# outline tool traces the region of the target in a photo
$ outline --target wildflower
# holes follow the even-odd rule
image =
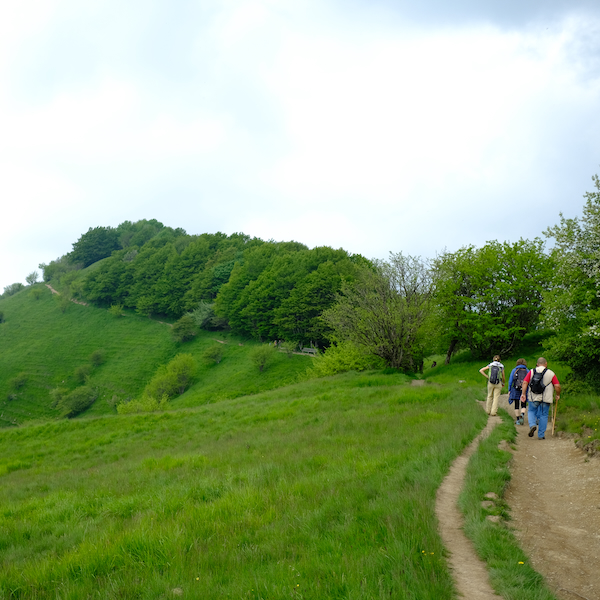
[[[519,561],[519,563],[517,563],[522,565],[525,563],[523,561]]]

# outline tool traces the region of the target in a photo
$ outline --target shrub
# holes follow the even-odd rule
[[[63,417],[72,418],[82,413],[93,404],[99,393],[88,386],[83,386],[78,388],[77,388],[64,397],[59,404]]]
[[[27,374],[22,372],[15,377],[10,380],[10,384],[12,388],[16,390],[22,388],[25,384],[27,381]]]
[[[98,349],[93,352],[90,356],[90,360],[93,366],[99,366],[104,363],[105,359],[105,354],[103,350]]]
[[[175,323],[172,328],[172,335],[177,342],[184,342],[193,338],[196,332],[195,329],[195,323],[194,319],[190,314],[186,314]]]
[[[144,390],[144,395],[155,399],[165,397],[168,399],[172,398],[183,393],[190,384],[195,375],[197,367],[197,363],[191,354],[178,354],[166,365],[162,365],[158,370]]]
[[[385,366],[383,359],[373,355],[349,342],[343,342],[336,345],[332,345],[323,353],[314,358],[309,374],[316,377],[321,377],[349,371],[362,371],[370,369],[379,368]]]
[[[74,372],[74,376],[77,382],[81,384],[85,383],[89,378],[91,374],[91,369],[92,371],[91,365],[83,365],[76,368]]]
[[[278,348],[285,353],[290,359],[296,350],[298,346],[297,342],[286,341],[279,344]]]
[[[209,303],[204,301],[200,301],[199,306],[192,312],[188,313],[194,320],[197,327],[207,330],[213,330],[222,329],[227,326],[227,320],[216,315],[214,311],[214,303]]]
[[[168,398],[164,396],[158,399],[148,396],[142,396],[142,398],[137,400],[132,400],[128,402],[122,402],[116,405],[117,414],[128,414],[144,412],[150,412],[163,411],[167,409],[169,405]]]
[[[50,391],[50,396],[52,400],[51,407],[53,408],[57,408],[64,398],[69,394],[69,390],[65,388],[57,387]]]
[[[219,344],[208,347],[202,355],[204,362],[210,364],[214,363],[219,364],[223,357],[224,353],[224,349],[222,345]]]
[[[33,299],[38,300],[40,299],[43,293],[43,291],[41,287],[37,286],[33,287],[32,287],[29,293],[29,294]]]
[[[123,308],[123,304],[114,304],[116,305],[111,305],[109,309],[108,310],[109,314],[116,318],[122,317],[123,316],[122,312]]]
[[[259,372],[262,372],[271,364],[275,357],[276,351],[274,346],[266,345],[258,346],[251,350],[250,357],[253,363],[259,370]]]

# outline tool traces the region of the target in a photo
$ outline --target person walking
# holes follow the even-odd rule
[[[504,366],[500,361],[500,356],[495,355],[492,362],[478,371],[488,379],[486,406],[486,413],[492,416],[496,416],[498,408],[499,397],[505,384],[505,377]],[[489,369],[489,374],[484,373]]]
[[[525,401],[529,389],[528,423],[530,428],[528,436],[533,437],[537,427],[539,440],[544,440],[548,421],[548,415],[550,406],[553,402],[554,396],[558,402],[560,397],[561,387],[556,375],[552,370],[548,369],[546,358],[540,357],[537,361],[537,366],[526,375],[523,381],[523,387],[521,395],[521,402]]]
[[[508,401],[511,405],[514,401],[515,419],[515,425],[523,425],[527,402],[527,400],[521,402],[522,385],[524,379],[528,372],[525,359],[521,358],[516,361],[516,367],[511,371],[508,384],[509,394]]]

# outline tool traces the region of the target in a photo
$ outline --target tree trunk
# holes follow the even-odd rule
[[[446,355],[445,364],[447,365],[450,363],[451,357],[455,350],[458,343],[458,339],[452,339]]]

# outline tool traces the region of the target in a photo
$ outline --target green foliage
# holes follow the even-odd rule
[[[29,295],[36,300],[38,300],[42,297],[43,293],[43,289],[39,286],[35,286],[30,290]]]
[[[318,355],[313,359],[310,370],[310,376],[320,377],[333,375],[349,371],[362,371],[381,368],[385,365],[383,359],[350,342],[346,341],[337,344],[333,344],[322,353]]]
[[[144,390],[144,395],[153,398],[157,399],[165,397],[169,399],[182,394],[191,383],[196,373],[197,367],[196,359],[190,354],[178,354],[166,365],[162,365],[158,370]]]
[[[14,295],[24,289],[25,289],[25,287],[22,283],[18,282],[5,287],[4,286],[4,291],[1,297],[3,298],[7,298]]]
[[[207,363],[212,364],[212,363],[219,364],[222,360],[224,353],[224,349],[222,344],[217,344],[208,347],[202,355],[203,360]]]
[[[11,379],[10,384],[13,389],[17,390],[23,387],[27,382],[28,377],[26,373],[22,372],[15,377]]]
[[[134,399],[128,402],[123,402],[116,404],[117,413],[121,415],[130,414],[149,412],[157,412],[166,410],[170,406],[166,395],[158,399],[154,397],[144,395],[139,399]]]
[[[65,313],[72,305],[71,297],[69,291],[64,291],[58,294],[53,294],[54,300],[60,309],[61,313]]]
[[[382,359],[390,367],[413,371],[422,368],[428,320],[431,313],[432,282],[428,269],[419,258],[390,253],[390,262],[378,261],[373,268],[361,268],[354,286],[344,282],[337,303],[323,313],[323,319],[334,331],[332,339],[336,341],[347,341]]]
[[[553,273],[552,288],[544,297],[543,324],[557,332],[556,336],[548,340],[545,345],[553,357],[566,362],[571,366],[575,377],[597,385],[600,375],[600,328],[598,324],[600,316],[600,296],[597,291],[600,278],[600,180],[597,175],[592,178],[597,191],[585,193],[585,203],[581,219],[567,219],[560,215],[560,224],[547,230],[546,235],[554,240],[552,255],[556,267]]]
[[[62,397],[58,403],[58,407],[60,410],[63,417],[72,418],[80,414],[89,408],[95,401],[98,395],[97,391],[88,386],[82,386],[77,388],[65,396]]]
[[[43,263],[39,264],[39,268],[42,269],[44,282],[47,282],[60,279],[60,277],[69,272],[77,269],[77,266],[71,263],[67,254],[47,264]]]
[[[0,323],[3,323],[5,321],[4,316],[4,312],[0,310]]]
[[[94,228],[89,228],[87,233],[83,234],[78,241],[74,243],[72,252],[68,254],[69,259],[72,264],[81,264],[84,268],[98,261],[111,255],[113,251],[120,249],[119,238],[118,232],[114,229],[110,227],[98,227]]]
[[[255,367],[262,373],[273,361],[275,358],[276,351],[275,347],[267,344],[254,347],[250,352],[250,358]]]
[[[100,349],[96,349],[90,356],[90,361],[92,365],[96,367],[102,365],[105,361],[105,351]]]
[[[214,303],[210,303],[205,301],[200,301],[198,307],[192,312],[188,313],[193,319],[197,327],[206,330],[215,330],[224,329],[227,325],[227,321],[224,319],[216,315],[214,309]]]
[[[139,298],[137,302],[136,311],[139,314],[143,316],[151,317],[154,311],[154,303],[152,299],[148,296],[144,296]]]
[[[91,373],[92,369],[91,365],[85,364],[87,365],[82,365],[77,367],[74,372],[74,378],[77,383],[81,384],[85,383],[89,380]]]
[[[26,281],[29,286],[34,285],[39,279],[39,274],[37,271],[33,271],[26,277]]]
[[[172,334],[175,340],[181,343],[192,339],[196,333],[195,320],[191,315],[187,314],[179,319],[172,327]]]
[[[64,387],[56,387],[49,392],[52,402],[51,404],[52,408],[56,408],[62,403],[64,399],[69,393],[69,389]]]
[[[108,312],[110,315],[116,318],[119,318],[123,316],[123,305],[121,304],[114,304],[109,307]]]
[[[436,324],[441,341],[448,350],[448,357],[459,348],[468,349],[478,358],[488,358],[495,354],[505,354],[511,351],[525,334],[536,329],[541,310],[543,293],[549,289],[553,263],[543,251],[543,242],[537,239],[532,241],[521,240],[513,244],[507,243],[489,242],[479,250],[469,245],[453,253],[444,253],[434,261],[435,283]]]

